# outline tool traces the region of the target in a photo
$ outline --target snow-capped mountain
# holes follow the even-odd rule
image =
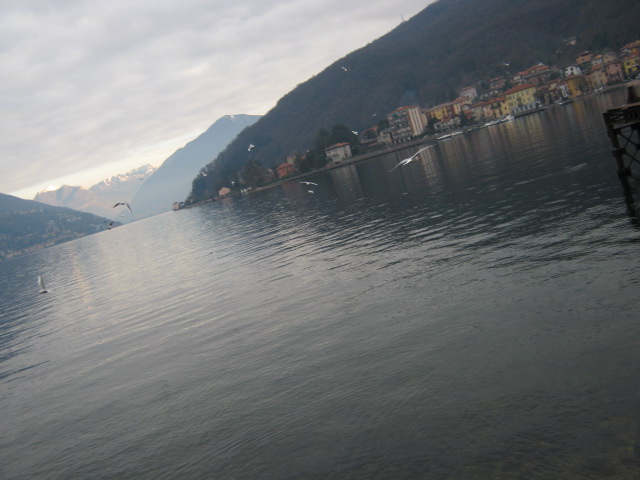
[[[125,201],[130,202],[147,178],[153,174],[156,170],[152,165],[144,165],[126,173],[116,175],[102,181],[88,189],[81,187],[64,185],[57,189],[40,192],[35,196],[34,200],[48,205],[64,207],[114,219],[126,222],[126,218],[120,216],[121,210],[112,208],[115,203]]]

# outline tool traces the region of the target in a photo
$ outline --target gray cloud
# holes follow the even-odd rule
[[[402,13],[406,19],[422,9],[433,0],[403,0],[392,2],[361,0],[316,2],[312,0],[163,0],[29,0],[13,0],[0,3],[0,102],[3,108],[0,117],[0,192],[26,192],[77,173],[75,184],[89,184],[102,178],[89,178],[113,168],[135,167],[149,160],[157,164],[185,143],[184,136],[202,131],[222,115],[239,113],[264,114],[283,95],[342,56],[382,35],[398,24]],[[146,157],[134,152],[147,151]]]

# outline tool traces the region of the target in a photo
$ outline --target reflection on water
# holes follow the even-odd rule
[[[266,191],[154,217],[3,263],[0,284],[0,403],[5,436],[0,437],[0,478],[17,478],[479,478],[639,478],[640,470],[637,372],[640,365],[637,281],[638,233],[634,199],[618,183],[600,113],[621,100],[611,95],[595,97],[446,140],[419,154],[417,161],[390,171],[419,146],[312,176],[314,194],[296,180]],[[36,275],[45,276],[51,295],[37,295]]]

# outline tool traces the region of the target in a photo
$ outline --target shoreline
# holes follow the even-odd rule
[[[458,131],[464,133],[481,129],[488,126],[480,123],[475,123],[459,129],[446,132],[440,132],[423,136],[424,137],[393,145],[371,152],[354,156],[338,163],[334,163],[318,169],[277,180],[267,185],[264,185],[245,192],[235,192],[220,198],[213,198],[188,205],[183,208],[184,209],[202,205],[242,195],[266,190],[281,185],[290,181],[294,181],[306,178],[334,169],[357,163],[411,147],[433,142],[433,144],[437,144],[442,135],[450,134],[454,131]],[[594,94],[601,94],[624,88],[634,80],[630,80],[613,86],[610,86],[601,91],[588,92],[572,99],[572,101],[577,101]],[[528,115],[543,112],[549,109],[565,106],[561,104],[553,103],[555,104],[546,105],[527,112],[523,112],[519,115],[515,116],[515,119]],[[442,140],[448,140],[448,138]]]

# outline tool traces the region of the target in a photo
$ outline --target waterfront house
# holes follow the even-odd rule
[[[588,90],[594,91],[602,88],[608,83],[607,80],[606,72],[602,65],[594,65],[592,69],[588,74],[584,76],[586,84]]]
[[[490,107],[492,112],[492,117],[498,119],[496,118],[501,118],[506,116],[510,114],[508,103],[506,99],[506,96],[502,95],[492,99]]]
[[[509,109],[509,113],[513,115],[520,114],[533,109],[537,108],[541,106],[540,102],[536,98],[536,87],[532,84],[522,84],[507,90],[504,94]]]
[[[296,169],[295,164],[287,162],[284,162],[276,167],[276,175],[278,179],[291,175],[295,173],[296,173]]]
[[[387,118],[394,142],[401,142],[409,140],[414,137],[423,133],[425,128],[426,120],[419,106],[418,105],[399,107],[387,115]]]
[[[329,163],[338,163],[352,157],[350,145],[351,144],[344,142],[329,146],[325,151]]]
[[[583,95],[586,90],[586,87],[584,77],[581,75],[576,75],[574,76],[570,76],[565,79],[569,96],[569,97],[574,98]]]
[[[222,198],[228,195],[232,192],[230,188],[226,187],[222,187],[218,192],[218,197]]]

